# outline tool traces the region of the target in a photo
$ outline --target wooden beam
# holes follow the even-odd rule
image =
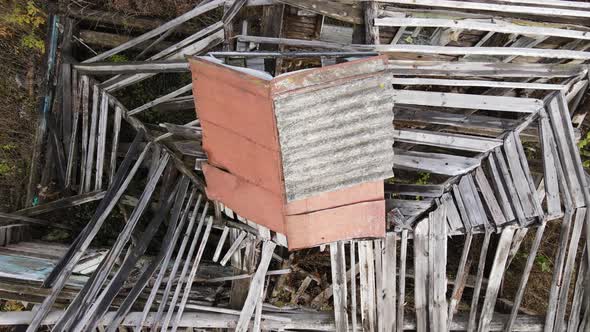
[[[190,11],[156,28],[137,37],[106,52],[102,53],[84,61],[84,63],[88,63],[95,62],[106,59],[113,55],[117,54],[128,49],[133,46],[150,39],[195,17],[199,15],[214,9],[224,4],[226,0],[213,0],[213,1],[197,6]]]
[[[585,31],[547,27],[520,25],[496,19],[470,19],[456,20],[436,18],[420,18],[387,17],[383,18],[375,18],[375,26],[388,26],[399,27],[404,26],[427,27],[440,27],[454,29],[477,30],[511,34],[531,35],[579,39],[584,40],[590,40],[590,31]]]
[[[406,78],[394,77],[391,82],[398,85],[407,86],[415,85],[424,86],[428,85],[445,86],[472,87],[485,87],[496,88],[519,89],[542,90],[563,90],[567,88],[567,85],[540,83],[527,83],[503,81],[473,80],[442,79],[434,79],[421,77],[419,78]]]
[[[433,92],[414,90],[394,90],[394,104],[405,104],[425,106],[446,107],[468,109],[476,109],[509,112],[517,112],[532,113],[543,107],[543,102],[537,99],[499,96],[486,96],[465,94]]]
[[[412,143],[413,144],[434,146],[453,149],[480,152],[486,152],[503,144],[502,140],[491,138],[464,135],[413,129],[394,129],[394,134],[393,136],[396,142]]]
[[[444,8],[448,8],[458,10],[469,10],[488,11],[505,13],[524,14],[547,16],[560,16],[580,18],[590,18],[590,11],[567,9],[553,8],[549,8],[545,6],[535,7],[537,6],[519,6],[483,2],[451,1],[447,0],[382,0],[382,2],[406,5]]]

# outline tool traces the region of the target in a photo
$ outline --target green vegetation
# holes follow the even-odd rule
[[[3,24],[0,27],[0,37],[11,37],[17,30],[24,32],[20,38],[21,46],[27,49],[31,49],[41,53],[45,53],[45,47],[43,39],[39,37],[39,35],[41,28],[46,22],[46,14],[31,0],[24,2],[15,2],[11,11],[2,17]]]

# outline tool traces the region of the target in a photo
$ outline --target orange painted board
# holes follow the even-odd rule
[[[192,73],[193,91],[198,118],[231,130],[270,149],[279,151],[279,145],[272,100],[270,96],[269,81],[208,61],[196,58],[189,58]]]
[[[364,238],[380,238],[385,236],[385,200],[366,202],[329,209],[323,210],[316,212],[291,216],[286,217],[286,234],[288,242],[289,250],[294,250],[312,247],[322,244],[340,240],[344,240]]]
[[[383,181],[375,181],[361,184],[335,191],[321,193],[304,199],[288,202],[286,206],[286,215],[293,215],[317,211],[330,208],[363,202],[380,200],[384,199],[384,186]]]
[[[279,152],[271,150],[233,132],[204,120],[200,123],[203,128],[203,149],[207,154],[208,160],[210,164],[226,170],[234,175],[255,185],[266,189],[282,197],[284,196],[284,185],[282,181],[282,166]]]

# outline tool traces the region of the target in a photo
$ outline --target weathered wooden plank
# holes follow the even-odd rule
[[[403,229],[401,233],[400,258],[399,281],[399,292],[397,297],[398,301],[396,317],[397,331],[403,331],[404,327],[404,318],[405,296],[405,290],[406,268],[407,251],[408,231],[407,229]]]
[[[502,141],[497,139],[464,135],[413,129],[394,129],[394,133],[393,136],[396,142],[402,142],[416,144],[427,145],[446,148],[479,152],[486,152],[499,146],[502,145]]]
[[[510,203],[506,189],[506,186],[501,176],[492,153],[487,157],[492,183],[494,187],[494,192],[500,204],[503,213],[507,221],[511,221],[515,219],[515,217],[512,206]],[[524,219],[524,215],[521,209],[521,213]]]
[[[583,287],[585,287],[584,283],[587,282],[586,276],[588,272],[588,268],[587,251],[584,251],[579,264],[578,268],[578,272],[575,285],[574,287],[573,296],[567,329],[568,332],[574,332],[579,330],[580,325],[585,323],[580,321],[580,314],[585,300],[588,296],[588,289]]]
[[[213,223],[213,216],[208,216],[207,224],[202,236],[199,248],[197,253],[192,264],[191,270],[188,277],[186,282],[184,291],[183,296],[179,305],[171,330],[173,332],[175,332],[178,328],[184,309],[186,306],[190,293],[191,288],[205,248],[208,240]],[[266,273],[266,269],[262,274],[262,283],[264,280],[264,274]],[[254,307],[250,308],[253,312]],[[251,304],[253,307],[254,305],[252,302]],[[264,246],[263,248],[263,254],[264,252]]]
[[[374,310],[374,305],[371,301],[368,270],[367,241],[358,241],[359,269],[360,293],[361,324],[363,331],[374,331],[374,321],[371,320],[372,316],[371,312]]]
[[[494,159],[498,166],[502,176],[505,186],[508,191],[511,203],[515,213],[520,225],[522,226],[526,225],[526,218],[524,208],[515,188],[516,184],[514,183],[503,155],[501,149],[497,148],[494,152]]]
[[[447,242],[446,207],[443,205],[437,209],[430,213],[428,234],[429,240],[429,248],[428,257],[430,269],[429,274],[429,297],[432,299],[430,305],[430,330],[437,331],[447,331],[448,321],[448,309],[446,297],[447,287],[447,277],[446,273],[447,265]]]
[[[544,212],[541,203],[535,184],[533,183],[533,179],[525,152],[521,141],[519,135],[515,132],[513,132],[514,141],[522,169],[523,170],[530,194],[530,198],[532,202],[535,212],[537,216],[540,220],[544,218]]]
[[[466,209],[466,212],[469,217],[469,220],[471,224],[471,228],[485,227],[487,224],[487,217],[480,205],[481,204],[478,192],[475,190],[471,184],[472,180],[471,175],[463,176],[459,182],[458,189],[462,200]]]
[[[565,316],[568,303],[568,298],[570,291],[571,280],[578,251],[578,247],[583,227],[585,221],[589,220],[586,214],[586,207],[577,209],[568,250],[567,259],[566,259],[560,283],[562,285],[559,296],[557,305],[557,309],[554,328],[557,332],[563,330],[566,326]]]
[[[76,331],[82,328],[89,322],[91,322],[98,305],[106,294],[104,292],[98,295],[107,280],[126,244],[130,239],[132,233],[148,205],[154,192],[160,177],[166,166],[169,160],[169,156],[164,156],[161,160],[160,166],[157,172],[148,181],[144,189],[138,202],[124,227],[120,232],[117,239],[100,265],[93,275],[91,281],[87,282],[72,304],[68,307],[68,311],[72,313],[71,315],[64,315],[64,323],[71,319],[83,317],[80,319],[76,319],[73,326]]]
[[[501,33],[558,37],[590,40],[590,34],[586,31],[565,29],[549,27],[531,26],[515,24],[510,22],[496,19],[469,19],[457,20],[437,18],[403,18],[385,17],[375,19],[375,26],[391,26],[395,27],[404,26],[435,27],[458,29],[488,31]]]
[[[454,316],[456,312],[456,309],[461,300],[462,290],[463,285],[462,281],[469,272],[466,269],[467,261],[469,254],[473,237],[473,233],[467,233],[465,236],[465,240],[460,259],[451,296],[448,307],[448,318],[447,329],[449,330],[452,325]]]
[[[471,233],[472,229],[472,225],[478,221],[471,221],[469,213],[468,213],[459,188],[457,184],[453,184],[452,187],[453,196],[455,200],[456,204],[462,220],[463,225],[465,228],[466,233]]]
[[[507,222],[507,221],[495,197],[491,187],[482,169],[478,167],[475,172],[475,179],[480,190],[494,222],[496,226],[500,226]]]
[[[497,297],[503,277],[507,260],[510,247],[514,233],[514,227],[506,227],[502,232],[497,247],[493,263],[492,264],[484,301],[481,313],[478,331],[486,332],[490,331],[490,326]]]
[[[563,267],[565,262],[566,256],[567,245],[569,241],[572,219],[574,211],[566,207],[564,219],[561,224],[558,248],[554,261],[553,268],[552,279],[549,298],[548,306],[545,318],[545,331],[553,331],[554,329],[559,297],[562,285]]]
[[[247,234],[247,232],[240,232],[239,236],[236,239],[232,244],[232,245],[228,250],[220,262],[221,266],[225,266],[229,260],[238,250],[240,246],[244,240]]]
[[[0,220],[18,221],[21,222],[33,224],[40,225],[48,227],[53,227],[68,230],[72,230],[72,227],[69,225],[57,222],[51,222],[44,220],[25,216],[11,213],[0,212]]]
[[[62,260],[57,264],[55,269],[45,282],[50,281],[48,284],[53,284],[51,294],[47,296],[36,312],[28,328],[29,332],[36,331],[39,326],[50,310],[58,295],[65,285],[75,266],[102,225],[102,224],[124,191],[135,174],[145,155],[149,146],[138,156],[133,168],[128,172],[139,146],[139,142],[143,135],[140,131],[129,150],[127,155],[117,174],[116,179],[105,195],[106,199],[102,201],[92,219],[74,243]]]
[[[423,108],[415,106],[414,107],[403,105],[395,105],[394,110],[395,116],[394,122],[426,124],[435,124],[461,128],[462,132],[466,129],[476,130],[491,133],[496,136],[503,132],[507,128],[514,127],[519,123],[513,120],[487,116],[477,115],[459,114],[427,110]]]
[[[528,255],[527,261],[523,270],[519,284],[517,292],[514,298],[514,302],[510,316],[506,323],[504,331],[509,332],[513,330],[516,319],[518,314],[518,310],[521,304],[529,277],[531,271],[535,260],[537,256],[536,254],[540,245],[546,224],[544,221],[537,229],[534,240]]]
[[[68,208],[79,205],[99,200],[105,197],[106,191],[96,191],[84,194],[66,197],[32,207],[27,208],[16,211],[14,214],[30,217],[62,209]]]
[[[220,239],[214,253],[214,255],[212,259],[213,263],[218,261],[226,239],[228,235],[229,231],[229,227],[225,226],[224,225],[223,230]]]
[[[197,6],[190,11],[150,31],[145,33],[138,37],[108,51],[95,56],[84,61],[84,63],[88,63],[95,62],[106,59],[111,56],[126,50],[142,42],[152,38],[189,20],[199,15],[214,9],[224,4],[225,1],[221,0],[213,0],[213,1]]]
[[[383,305],[382,315],[378,317],[379,323],[380,331],[395,331],[396,323],[396,263],[397,257],[396,253],[397,249],[396,238],[396,234],[392,233],[388,233],[383,241],[382,260],[382,270],[376,273],[382,273],[382,286],[381,291],[377,296],[383,298],[382,307]]]
[[[405,104],[427,106],[477,109],[510,112],[520,112],[531,113],[536,111],[543,106],[543,102],[537,99],[499,96],[486,96],[465,94],[451,93],[431,92],[415,90],[394,90],[394,104]]]
[[[127,112],[128,115],[135,115],[148,109],[174,98],[186,93],[192,91],[192,82],[180,88],[162,96],[155,99],[145,104]]]
[[[350,307],[351,311],[351,328],[353,332],[357,332],[357,315],[356,311],[357,307],[356,276],[356,241],[351,239],[350,244],[350,268],[349,275],[347,275],[348,279],[351,284],[350,289],[351,303]],[[395,279],[395,273],[393,278]]]
[[[584,205],[584,193],[577,175],[577,170],[575,158],[570,149],[570,144],[572,144],[568,138],[567,122],[564,122],[561,113],[562,112],[556,96],[548,102],[546,109],[550,118],[550,122],[555,140],[557,149],[569,190],[574,206],[579,207]]]
[[[476,278],[476,283],[474,288],[473,295],[470,308],[467,331],[473,331],[476,326],[476,317],[478,309],[479,296],[481,289],[487,254],[488,249],[491,236],[491,231],[486,230],[480,253],[478,266],[478,270]]]
[[[119,138],[121,129],[122,109],[116,105],[115,112],[113,120],[113,135],[111,145],[111,150],[109,168],[109,185],[113,182],[116,171],[117,154],[118,150]]]
[[[416,332],[424,332],[429,331],[428,316],[428,291],[429,287],[428,283],[429,277],[429,262],[428,260],[429,250],[428,246],[429,218],[425,218],[416,225],[413,232],[414,264],[415,273],[414,280],[414,299],[416,315]]]
[[[108,122],[108,110],[109,106],[108,95],[103,91],[101,94],[101,100],[98,126],[97,141],[97,154],[96,158],[95,179],[95,190],[100,190],[102,187],[102,183],[104,171],[104,163],[106,147],[107,126]]]
[[[504,150],[512,178],[515,185],[515,189],[523,208],[525,217],[530,218],[537,215],[534,202],[536,194],[535,192],[531,192],[525,176],[525,174],[521,164],[519,161],[519,156],[516,147],[515,139],[514,135],[509,134],[505,139]]]
[[[178,295],[180,291],[179,287],[176,288],[172,299],[168,301],[175,280],[177,276],[178,268],[180,267],[180,263],[184,260],[185,264],[181,273],[186,273],[186,263],[192,261],[192,255],[185,258],[183,258],[188,239],[191,233],[187,230],[179,247],[173,264],[168,275],[168,280],[164,289],[156,314],[156,318],[152,326],[152,330],[156,330],[161,326],[162,330],[166,330],[168,328],[163,326],[169,323],[169,317],[165,318],[163,322],[161,319],[166,306],[169,305],[173,312],[175,305],[175,301],[178,299]],[[182,196],[178,199],[183,207],[179,223],[184,225],[186,221],[197,190],[193,188],[185,205],[185,196]],[[201,228],[203,223],[200,222],[194,237],[191,245],[191,249],[194,242],[196,246],[196,239],[200,234]],[[204,214],[202,214],[201,222],[204,220]],[[179,285],[182,283],[182,277],[180,277]],[[195,222],[192,217],[190,221]],[[192,226],[189,221],[189,227]],[[177,298],[173,298],[175,294]],[[176,219],[176,214],[174,216]]]
[[[433,200],[421,200],[423,201],[415,200],[408,200],[390,199],[386,199],[386,210],[390,211],[396,208],[400,210],[405,217],[419,215],[429,209],[433,204]]]
[[[98,112],[100,93],[99,87],[97,85],[93,85],[92,107],[92,111],[90,121],[90,126],[89,139],[87,153],[87,158],[85,163],[86,167],[85,174],[84,193],[90,191],[91,187],[92,171],[94,159],[96,139],[98,123]]]
[[[394,149],[395,157],[394,168],[396,168],[423,171],[438,174],[453,176],[464,174],[474,169],[480,165],[480,160],[478,159],[445,154],[418,152],[412,151],[405,151],[398,149]]]
[[[418,185],[414,184],[384,183],[385,188],[385,192],[387,193],[405,196],[418,196],[432,198],[439,197],[443,194],[444,190],[444,186],[440,185]]]
[[[340,241],[335,243],[330,243],[330,251],[332,280],[334,311],[335,322],[336,326],[336,331],[341,332],[348,331],[347,298],[346,266],[345,257],[344,242]]]
[[[405,86],[411,86],[416,85],[423,86],[427,85],[444,86],[469,87],[484,87],[495,88],[518,89],[551,90],[561,90],[566,88],[566,85],[557,84],[537,83],[508,82],[504,81],[474,80],[443,79],[429,78],[407,78],[395,77],[391,80],[393,84]]]
[[[422,6],[446,8],[462,10],[470,10],[489,11],[506,13],[523,14],[550,16],[561,16],[585,18],[590,18],[590,12],[581,10],[576,10],[559,8],[549,8],[545,6],[540,7],[534,6],[519,6],[491,3],[487,3],[460,1],[438,0],[385,0],[382,2],[418,6]]]
[[[446,211],[446,221],[448,222],[449,228],[451,232],[459,230],[464,229],[464,226],[452,196],[450,193],[445,193],[441,198],[441,204],[445,207]]]
[[[256,302],[264,283],[264,278],[271,260],[273,251],[274,251],[276,245],[270,241],[265,241],[262,248],[260,262],[255,274],[252,279],[250,289],[243,308],[236,326],[236,332],[243,332],[247,331],[248,325],[254,311]],[[342,252],[342,258],[344,258],[344,252]]]
[[[466,62],[421,61],[403,60],[390,60],[388,67],[395,75],[410,75],[470,77],[477,76],[500,77],[521,77],[525,78],[536,77],[569,77],[574,76],[586,70],[584,67],[576,64],[554,64],[520,63]]]
[[[129,292],[122,304],[119,307],[112,321],[107,327],[107,332],[115,332],[131,309],[133,305],[150,280],[160,264],[163,260],[166,254],[175,243],[172,242],[173,236],[176,230],[176,220],[171,220],[163,239],[158,255],[152,259],[148,266],[137,280],[133,287]]]
[[[354,24],[359,24],[363,23],[363,14],[361,8],[349,5],[340,1],[298,0],[279,0],[279,2],[326,16],[342,21]]]
[[[152,219],[140,236],[136,246],[131,247],[122,264],[110,281],[106,288],[93,305],[90,311],[95,313],[87,319],[85,323],[90,330],[94,330],[97,326],[99,320],[108,310],[115,297],[119,292],[122,287],[140,258],[145,252],[151,240],[158,230],[159,226],[164,220],[168,212],[174,203],[174,199],[181,185],[180,180],[176,183],[166,202],[162,206],[156,215]]]
[[[365,2],[364,5],[364,14],[365,34],[366,44],[380,44],[380,30],[378,25],[376,24],[379,11],[379,6],[377,2]]]
[[[118,63],[110,62],[83,63],[74,65],[74,67],[80,74],[101,75],[131,74],[146,73],[165,73],[186,72],[190,71],[188,61],[152,61],[148,62],[140,61],[130,61],[128,62],[122,62]]]

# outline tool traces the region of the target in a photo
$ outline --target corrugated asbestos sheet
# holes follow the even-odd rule
[[[393,157],[393,132],[392,128],[393,114],[393,92],[390,74],[378,73],[368,77],[351,79],[345,82],[309,91],[300,92],[296,91],[284,94],[275,99],[275,112],[282,156],[284,177],[287,200],[291,201],[308,197],[318,193],[335,190],[361,183],[384,179],[392,176]]]

